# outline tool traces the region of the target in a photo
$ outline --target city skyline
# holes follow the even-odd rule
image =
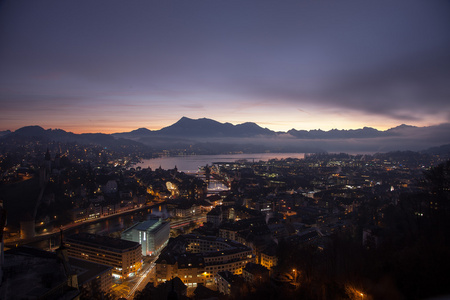
[[[356,1],[325,2],[287,1],[280,3],[265,1],[179,1],[173,2],[135,1],[131,4],[118,1],[74,2],[42,1],[31,3],[24,1],[5,1],[0,4],[0,43],[8,46],[0,48],[0,130],[13,130],[30,125],[38,125],[44,128],[59,128],[76,133],[102,132],[107,133],[125,132],[140,128],[156,130],[169,126],[184,116],[195,119],[204,117],[234,124],[252,122],[275,131],[323,129],[358,129],[366,126],[384,130],[403,124],[429,126],[450,122],[450,89],[450,35],[449,2],[402,1],[363,3]]]

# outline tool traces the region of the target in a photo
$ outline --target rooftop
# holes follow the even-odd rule
[[[253,274],[268,273],[269,271],[270,270],[261,265],[254,263],[250,263],[252,262],[248,263],[247,263],[244,269],[246,271]]]
[[[154,219],[150,220],[144,221],[138,224],[135,228],[135,229],[143,231],[145,231],[156,225],[159,221],[159,219]]]
[[[81,285],[92,280],[102,274],[112,269],[112,267],[92,262],[80,259],[69,257],[69,262],[72,268],[76,273],[78,277],[78,283]]]
[[[100,248],[116,252],[120,251],[120,252],[133,249],[141,246],[139,243],[120,239],[113,238],[106,236],[102,236],[93,234],[85,233],[75,234],[67,237],[65,241],[69,244],[72,242]]]
[[[24,246],[5,251],[5,263],[3,267],[4,274],[3,281],[0,286],[0,299],[40,299],[45,296],[50,299],[52,297],[60,299],[73,299],[79,292],[75,289],[68,288],[67,283],[67,277],[63,265],[57,258],[55,253],[49,252],[34,248]]]

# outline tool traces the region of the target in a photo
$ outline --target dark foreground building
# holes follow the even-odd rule
[[[50,300],[57,299],[79,299],[84,290],[89,289],[94,283],[99,288],[98,292],[106,293],[110,291],[112,284],[112,268],[107,266],[68,257],[66,247],[61,247],[54,253],[30,247],[23,246],[23,247],[14,248],[4,252],[3,276],[3,280],[0,284],[0,299],[46,299]]]

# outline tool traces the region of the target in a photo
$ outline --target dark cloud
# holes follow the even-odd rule
[[[386,115],[402,120],[419,120],[420,116],[433,115],[441,111],[450,111],[450,46],[444,54],[436,53],[432,56],[421,56],[410,60],[392,64],[369,72],[338,79],[319,93],[318,97],[331,104],[335,104],[350,109],[354,109],[369,113]]]
[[[188,110],[203,109],[213,117],[215,111],[207,111],[207,102],[223,105],[223,97],[213,95],[229,95],[231,99],[246,99],[246,108],[276,101],[296,104],[294,109],[313,106],[356,111],[365,114],[374,114],[404,121],[432,120],[434,116],[450,110],[450,70],[450,1],[397,0],[363,1],[355,0],[333,1],[268,1],[264,0],[234,1],[161,1],[135,0],[131,2],[108,0],[86,1],[65,1],[47,0],[37,1],[5,0],[0,5],[0,43],[6,46],[0,47],[0,103],[11,100],[9,90],[24,97],[13,97],[18,109],[32,101],[53,102],[57,97],[60,104],[91,101],[130,103],[129,95],[144,95],[147,103],[157,105],[162,97],[173,98],[174,105]]]

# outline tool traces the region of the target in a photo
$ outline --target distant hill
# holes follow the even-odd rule
[[[180,150],[184,153],[209,154],[244,152],[327,152],[368,153],[398,151],[420,151],[427,148],[450,144],[450,123],[425,127],[418,127],[404,124],[384,131],[368,127],[358,129],[342,130],[335,129],[327,131],[320,130],[300,130],[292,129],[286,132],[276,132],[251,122],[235,125],[228,123],[222,123],[208,118],[192,119],[183,116],[179,121],[167,127],[157,130],[149,130],[145,128],[140,128],[132,131],[112,134],[75,134],[59,129],[44,129],[39,126],[27,126],[0,136],[0,143],[6,145],[11,141],[19,139],[35,139],[50,141],[75,142],[83,144],[95,144],[107,147],[120,147],[120,145],[133,145],[138,148],[147,147],[156,151],[169,150]]]
[[[45,129],[39,126],[26,126],[8,134],[0,136],[0,142],[4,149],[8,145],[18,145],[23,144],[29,141],[39,141],[43,143],[53,142],[74,143],[89,145],[98,145],[105,147],[113,148],[117,147],[119,148],[124,145],[137,147],[139,149],[147,151],[149,147],[137,142],[128,139],[116,138],[108,134],[99,133],[75,134],[71,132],[67,132],[61,129]]]
[[[172,125],[155,132],[157,135],[174,136],[214,137],[246,137],[264,135],[274,135],[275,133],[267,128],[263,128],[253,123],[245,123],[237,125],[233,125],[229,123],[221,123],[210,119],[204,118],[195,120],[183,116],[179,121]]]
[[[181,137],[185,138],[194,137],[220,137],[237,138],[244,137],[267,136],[275,136],[276,133],[266,128],[263,128],[254,123],[247,122],[242,124],[234,125],[230,123],[223,123],[210,119],[205,118],[199,119],[191,119],[183,116],[179,121],[167,127],[154,131],[142,128],[129,132],[112,134],[113,136],[134,139],[142,137]]]
[[[235,125],[228,123],[221,123],[207,118],[195,119],[184,117],[175,123],[162,129],[153,131],[143,128],[129,132],[113,134],[113,136],[130,139],[161,149],[186,148],[196,149],[196,153],[215,153],[229,149],[254,152],[257,148],[261,152],[267,151],[274,152],[315,152],[319,151],[332,152],[384,152],[402,150],[418,151],[425,148],[450,143],[450,124],[444,124],[426,127],[418,127],[404,124],[384,131],[368,127],[359,129],[341,130],[335,129],[327,131],[320,130],[300,130],[292,129],[286,132],[277,132],[261,127],[254,123],[246,123]]]
[[[423,153],[435,155],[450,155],[450,144],[445,144],[447,145],[443,145],[436,147],[432,147],[425,150],[421,151]]]
[[[0,131],[0,137],[10,134],[12,132],[9,130],[5,130],[7,131]]]
[[[422,131],[427,128],[431,130],[435,127],[439,127],[441,125],[428,127],[419,127],[403,124],[385,131],[381,131],[370,127],[365,127],[361,129],[340,130],[334,129],[327,131],[319,130],[300,130],[292,129],[286,132],[276,132],[267,128],[263,128],[254,123],[248,122],[236,125],[229,123],[222,123],[208,118],[192,119],[183,116],[179,121],[169,126],[158,130],[152,131],[145,128],[141,128],[132,131],[112,134],[113,136],[118,137],[137,140],[141,138],[156,137],[177,137],[185,139],[194,138],[224,138],[275,137],[286,134],[299,139],[350,139],[373,138],[395,136],[399,136],[416,131]]]
[[[349,130],[341,130],[333,129],[329,131],[315,130],[305,131],[307,130],[298,130],[292,129],[287,132],[294,137],[305,139],[335,139],[358,138],[368,138],[383,137],[392,135],[394,134],[386,131],[380,131],[376,129],[368,127],[365,127],[361,129]]]

